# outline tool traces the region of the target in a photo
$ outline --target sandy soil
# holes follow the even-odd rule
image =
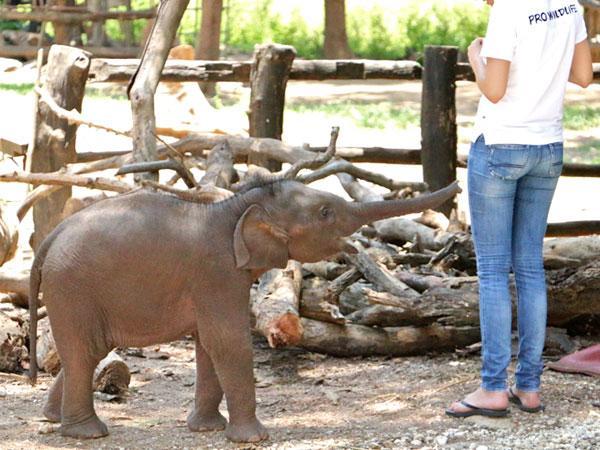
[[[408,358],[369,358],[337,359],[295,350],[270,350],[257,338],[255,357],[259,416],[270,430],[272,438],[262,448],[468,448],[483,450],[487,448],[591,449],[600,447],[599,385],[597,379],[549,372],[545,375],[546,412],[536,416],[527,415],[514,408],[509,418],[497,420],[474,419],[460,420],[445,418],[443,407],[477,386],[478,356],[463,357],[454,354]],[[89,448],[249,448],[228,444],[222,433],[195,434],[186,429],[185,418],[193,402],[194,364],[192,342],[183,340],[169,345],[144,349],[144,358],[124,355],[133,373],[130,395],[121,404],[96,398],[97,412],[109,425],[111,435],[104,439],[88,442],[62,438],[54,425],[45,423],[40,412],[49,386],[50,377],[44,375],[36,387],[30,387],[20,375],[0,374],[0,449]],[[289,83],[288,100],[333,100],[349,98],[395,101],[419,108],[420,83],[345,83]],[[599,219],[600,211],[597,195],[600,180],[564,179],[560,183],[550,220]],[[419,147],[419,128],[401,131],[379,130],[358,130],[350,123],[341,121],[340,145],[377,145],[395,147]],[[2,91],[0,99],[0,135],[28,137],[31,101],[26,97]],[[289,143],[323,145],[328,140],[330,122],[290,113],[286,118],[285,138]],[[122,101],[86,99],[84,113],[101,122],[127,128],[131,120],[128,104]],[[474,113],[478,96],[472,84],[461,83],[458,90],[460,152],[466,152],[468,147],[468,127]],[[87,151],[129,148],[126,140],[109,134],[82,128],[78,136],[78,151]],[[21,226],[21,249],[17,260],[2,268],[18,270],[30,264],[30,253],[26,243],[32,226],[28,218]],[[420,167],[364,165],[399,179],[421,180]],[[1,185],[0,199],[12,210],[25,195],[24,185]],[[600,86],[585,92],[569,91],[569,101],[600,105]],[[243,111],[223,112],[231,127],[246,127]],[[159,121],[172,119],[175,106],[166,101],[157,108]],[[231,84],[226,86],[225,95],[242,97],[248,94],[244,87]],[[599,129],[567,138],[583,141],[600,138]],[[335,181],[325,180],[316,186],[341,193]],[[0,170],[15,167],[13,160],[0,161]],[[76,196],[88,194],[85,190],[75,189]],[[459,177],[464,183],[465,173],[460,170]]]

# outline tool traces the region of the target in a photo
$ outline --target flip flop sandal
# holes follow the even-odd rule
[[[521,410],[528,413],[536,413],[544,411],[545,407],[542,403],[536,407],[528,407],[524,405],[519,397],[513,392],[512,388],[511,386],[508,390],[509,401],[517,406]]]
[[[446,409],[445,413],[452,417],[464,418],[477,415],[481,416],[492,417],[506,417],[510,411],[507,409],[493,409],[483,408],[477,407],[468,403],[464,401],[460,401],[459,403],[464,406],[470,409],[469,411],[455,411],[451,409]]]

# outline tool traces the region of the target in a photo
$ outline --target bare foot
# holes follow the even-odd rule
[[[201,416],[197,410],[193,410],[189,415],[187,419],[188,428],[194,432],[218,431],[226,429],[227,421],[225,417],[217,411],[214,414]]]
[[[103,437],[108,435],[108,430],[106,425],[95,415],[81,422],[73,424],[62,424],[59,430],[61,435],[81,439],[91,439]]]
[[[230,422],[227,426],[225,434],[228,439],[234,442],[243,442],[256,443],[268,439],[269,435],[265,427],[256,418],[253,422],[240,424],[233,424]]]
[[[482,408],[486,409],[499,411],[504,410],[508,407],[508,396],[506,392],[487,391],[482,388],[478,388],[477,390],[467,395],[463,401],[478,408]],[[472,409],[466,406],[459,401],[452,403],[448,410],[457,413],[465,413],[471,411]]]

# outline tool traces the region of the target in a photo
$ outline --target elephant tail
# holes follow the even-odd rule
[[[30,321],[29,332],[29,357],[30,361],[29,376],[30,383],[35,386],[38,372],[37,359],[37,328],[38,314],[37,314],[39,295],[42,276],[42,268],[51,243],[54,239],[47,239],[42,242],[35,257],[30,273],[29,304]]]

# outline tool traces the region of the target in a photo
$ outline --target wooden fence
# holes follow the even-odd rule
[[[260,58],[260,52],[256,53],[254,61],[167,61],[160,80],[175,82],[250,82],[254,95],[260,84],[260,75],[269,77],[268,86],[283,86],[283,92],[272,92],[271,106],[257,111],[257,104],[250,104],[251,130],[259,128],[252,121],[280,125],[269,131],[253,136],[280,138],[283,120],[285,89],[288,80],[423,80],[421,125],[422,149],[383,148],[379,147],[340,149],[350,161],[396,164],[422,164],[424,181],[433,189],[437,189],[456,179],[456,169],[467,167],[467,159],[457,156],[456,91],[456,81],[465,80],[474,81],[474,75],[469,65],[457,62],[458,51],[455,47],[439,46],[426,47],[423,66],[413,61],[333,60],[293,60],[290,65],[289,57],[290,47],[271,44],[265,46],[270,54],[268,58]],[[139,61],[96,59],[91,64],[88,80],[98,82],[127,82],[136,71]],[[600,233],[600,220],[549,225],[548,235],[559,236],[596,233]],[[562,175],[570,177],[600,177],[600,165],[593,165],[565,163]],[[600,64],[594,64],[594,81],[600,81]],[[264,64],[272,65],[271,70],[259,71],[257,67]],[[449,202],[441,209],[447,214],[454,205]],[[324,151],[324,148],[312,147],[316,151]]]

